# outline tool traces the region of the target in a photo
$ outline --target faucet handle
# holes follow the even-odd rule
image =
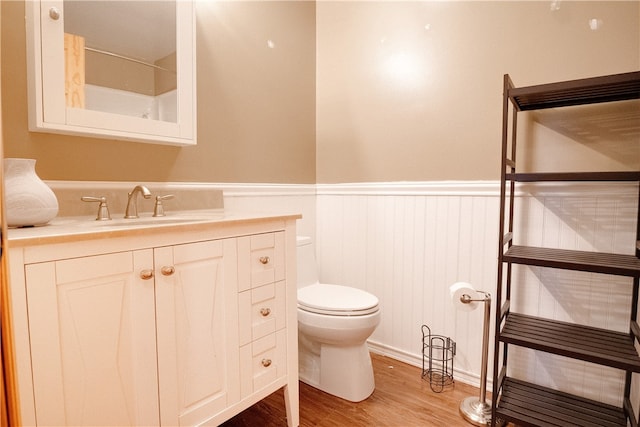
[[[109,209],[107,204],[107,200],[105,196],[100,197],[82,196],[81,200],[85,202],[99,202],[99,206],[96,218],[96,220],[111,220]]]
[[[158,196],[156,196],[156,199],[154,209],[153,217],[160,217],[165,216],[164,209],[162,201],[165,200],[173,199],[175,195],[169,194],[168,195]]]

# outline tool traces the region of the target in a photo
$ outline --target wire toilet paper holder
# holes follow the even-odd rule
[[[422,325],[423,342],[422,355],[422,378],[428,378],[431,390],[437,393],[443,392],[444,388],[454,384],[453,373],[453,360],[456,353],[456,343],[451,338],[440,335],[433,335],[430,328],[426,325]]]
[[[486,400],[487,367],[488,361],[489,328],[490,324],[491,302],[491,296],[488,292],[476,290],[469,286],[478,295],[472,296],[465,292],[458,298],[462,304],[471,304],[480,302],[484,303],[483,335],[482,340],[482,354],[479,397],[470,396],[461,401],[459,409],[460,413],[464,419],[472,424],[479,426],[491,425],[491,406]]]

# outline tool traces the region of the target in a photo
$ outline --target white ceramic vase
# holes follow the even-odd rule
[[[58,212],[58,202],[54,193],[38,176],[35,171],[36,160],[32,159],[12,158],[6,158],[3,163],[4,171],[4,195],[6,222],[9,227],[20,227],[44,225],[56,216]]]

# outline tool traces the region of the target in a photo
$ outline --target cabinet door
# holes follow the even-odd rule
[[[200,424],[239,400],[238,323],[237,296],[237,259],[235,238],[158,248],[154,250],[156,270],[158,341],[158,359],[161,417],[161,424],[175,426]]]
[[[135,264],[152,266],[152,250],[134,252],[126,252],[50,262],[25,266],[36,417],[38,425],[157,425],[159,420],[155,335],[154,292],[153,280],[143,280],[136,273]]]

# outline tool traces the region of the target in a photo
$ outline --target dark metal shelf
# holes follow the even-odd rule
[[[565,181],[591,181],[595,182],[606,181],[611,182],[636,181],[640,181],[640,171],[621,171],[617,172],[561,172],[539,173],[507,173],[504,177],[508,180],[520,182],[533,182],[556,181],[560,182]]]
[[[512,422],[520,426],[606,427],[618,427],[627,426],[627,421],[623,409],[591,400],[582,398],[508,377],[504,381],[501,397],[497,407],[497,416],[505,421]]]
[[[640,99],[640,71],[523,87],[515,87],[509,75],[505,73],[503,86],[502,171],[500,202],[500,246],[511,245],[499,257],[496,294],[496,317],[492,409],[492,427],[502,420],[524,426],[576,426],[584,427],[627,426],[638,427],[639,422],[630,399],[632,373],[640,373],[640,356],[635,347],[636,340],[640,339],[640,327],[638,323],[638,294],[640,287],[640,216],[637,223],[635,255],[630,255],[513,245],[513,233],[516,214],[514,183],[557,182],[640,182],[640,171],[544,172],[516,172],[516,148],[518,112],[534,110]],[[630,332],[619,332],[514,313],[509,310],[511,294],[514,287],[511,264],[516,264],[632,277],[633,295],[629,298],[630,312]],[[508,348],[512,345],[532,349],[625,371],[625,390],[619,407],[579,397],[508,377]],[[638,205],[640,215],[640,199]]]
[[[625,73],[554,83],[516,88],[511,88],[508,92],[509,97],[517,108],[522,111],[560,107],[635,99],[640,99],[640,72]]]
[[[628,255],[594,252],[523,246],[513,245],[502,256],[502,261],[527,265],[574,270],[632,277],[640,277],[640,259],[633,255]]]
[[[510,313],[507,317],[500,336],[500,341],[537,350],[625,370],[636,372],[640,372],[640,357],[634,346],[632,335],[613,331],[515,313]]]

